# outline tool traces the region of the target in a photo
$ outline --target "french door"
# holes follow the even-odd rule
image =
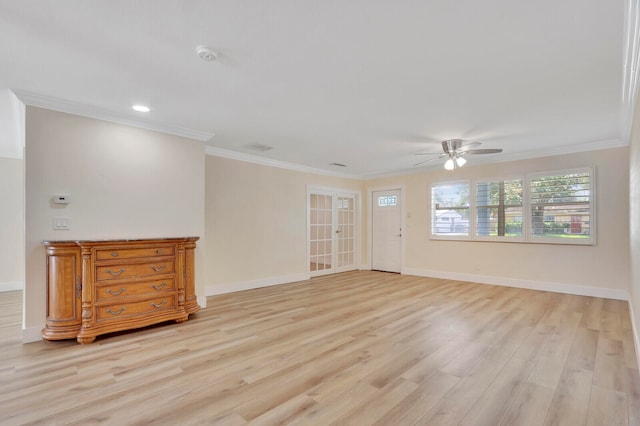
[[[308,194],[308,239],[309,269],[311,276],[347,271],[356,269],[357,246],[356,242],[357,226],[357,194],[345,193],[317,190],[310,190]]]

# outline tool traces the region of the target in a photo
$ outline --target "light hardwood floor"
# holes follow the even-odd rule
[[[484,425],[618,425],[640,423],[640,385],[627,302],[365,271],[322,277],[303,282],[209,297],[208,307],[183,324],[170,323],[141,330],[99,337],[94,344],[80,345],[73,341],[20,344],[20,292],[0,293],[0,424],[185,424],[444,425],[467,424]]]

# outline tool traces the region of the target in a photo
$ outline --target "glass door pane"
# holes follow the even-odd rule
[[[331,269],[332,265],[332,256],[333,252],[332,248],[333,200],[332,195],[312,193],[310,196],[310,232],[309,236],[310,250],[310,271],[313,272]]]
[[[355,259],[354,251],[355,247],[354,241],[355,237],[355,198],[352,196],[337,196],[336,208],[337,220],[337,231],[336,235],[337,239],[337,268],[346,268],[354,265]]]

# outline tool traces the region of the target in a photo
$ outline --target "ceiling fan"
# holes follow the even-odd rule
[[[479,142],[474,142],[466,143],[466,145],[462,139],[450,139],[448,140],[442,141],[443,154],[433,153],[419,153],[415,155],[438,155],[438,157],[425,160],[414,165],[416,166],[441,158],[448,157],[448,158],[444,165],[445,169],[452,170],[458,167],[462,167],[467,161],[464,156],[468,154],[490,154],[499,153],[503,151],[502,149],[472,149],[482,144]]]

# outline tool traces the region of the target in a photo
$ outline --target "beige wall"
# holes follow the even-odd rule
[[[204,270],[202,262],[206,242],[204,236],[204,147],[201,142],[160,133],[32,107],[28,107],[26,118],[26,232],[25,341],[37,338],[36,332],[44,325],[46,304],[45,279],[45,253],[40,243],[44,240],[99,239],[159,237],[201,236],[196,253],[196,289],[200,303],[204,303]],[[66,216],[70,218],[71,230],[53,230],[53,216]],[[71,202],[65,206],[52,204],[51,199],[54,194],[69,194]]]
[[[208,294],[218,293],[240,288],[283,282],[308,276],[309,270],[307,255],[307,186],[311,185],[362,192],[363,181],[305,173],[211,156],[206,156],[206,235],[207,239],[206,258]]]
[[[346,188],[362,191],[361,213],[362,229],[361,265],[368,266],[368,256],[366,212],[368,190],[381,187],[402,186],[405,192],[405,219],[403,272],[524,286],[579,293],[593,293],[611,297],[626,297],[629,279],[629,238],[628,169],[621,166],[620,159],[627,156],[627,148],[613,149],[479,166],[470,165],[453,173],[441,170],[361,181],[308,174],[210,156],[206,159],[206,185],[207,285],[213,288],[208,294],[233,290],[235,283],[240,288],[249,288],[251,281],[258,285],[273,278],[300,277],[308,273],[306,250],[306,185]],[[479,177],[504,177],[531,172],[559,170],[595,165],[597,181],[597,242],[595,246],[449,241],[429,240],[430,218],[429,188],[432,182]]]
[[[471,158],[468,165],[453,172],[443,170],[372,180],[367,182],[368,187],[395,185],[404,185],[406,198],[405,225],[405,255],[403,271],[444,276],[455,276],[473,279],[495,278],[495,283],[523,285],[550,284],[541,287],[569,291],[584,287],[604,289],[600,294],[624,296],[628,289],[629,275],[628,230],[628,171],[626,166],[627,148],[596,151],[487,165],[473,166]],[[435,182],[476,177],[504,177],[531,172],[558,170],[596,165],[597,185],[597,246],[587,246],[511,243],[440,241],[430,240],[430,185]]]
[[[24,213],[23,209],[24,203],[23,199],[24,185],[24,159],[0,158],[0,215],[0,291],[22,289],[24,280]]]

